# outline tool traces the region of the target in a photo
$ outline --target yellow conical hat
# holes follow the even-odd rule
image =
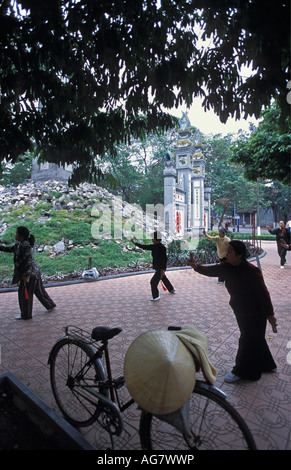
[[[187,348],[179,338],[170,331],[154,330],[145,333],[136,338],[130,346],[126,354],[124,364],[124,375],[127,387],[131,395],[138,405],[145,410],[157,415],[170,413],[180,408],[187,400],[193,391],[195,383],[195,367],[193,357]]]

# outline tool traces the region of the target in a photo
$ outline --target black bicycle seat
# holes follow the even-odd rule
[[[108,340],[119,334],[122,330],[122,328],[113,328],[101,326],[93,328],[91,335],[93,340],[100,341]]]

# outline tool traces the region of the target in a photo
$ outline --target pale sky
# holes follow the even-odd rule
[[[189,110],[185,107],[181,107],[177,109],[172,109],[171,114],[179,118],[182,117],[182,112],[187,111],[188,117],[192,126],[196,127],[199,130],[204,134],[219,134],[226,135],[230,133],[236,133],[241,129],[244,131],[249,132],[249,124],[252,123],[258,126],[259,121],[254,118],[236,120],[230,117],[225,124],[221,123],[218,116],[211,110],[205,112],[201,104],[201,100],[198,98],[193,101],[194,103]]]

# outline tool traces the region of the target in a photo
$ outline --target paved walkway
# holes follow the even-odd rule
[[[274,335],[269,325],[267,331],[267,341],[278,366],[278,373],[264,374],[258,382],[242,381],[236,384],[224,384],[224,375],[232,369],[239,335],[234,315],[228,304],[229,297],[223,285],[218,285],[215,278],[206,278],[189,269],[168,271],[168,275],[177,290],[176,296],[161,292],[161,301],[150,302],[150,273],[64,286],[50,287],[49,293],[58,306],[52,313],[46,313],[40,303],[35,299],[32,321],[15,321],[18,310],[17,291],[0,294],[0,316],[1,326],[0,337],[1,355],[0,374],[10,371],[52,408],[58,411],[51,393],[47,360],[52,345],[62,334],[62,328],[70,323],[91,331],[96,325],[119,326],[123,329],[121,334],[112,340],[112,359],[115,375],[121,375],[125,353],[133,340],[140,334],[151,329],[166,328],[170,325],[192,325],[204,332],[208,338],[210,359],[218,371],[216,385],[229,394],[229,399],[244,417],[253,433],[258,449],[263,450],[290,450],[290,366],[287,362],[287,355],[290,350],[291,331],[290,318],[290,292],[291,256],[288,252],[288,264],[284,270],[279,269],[279,260],[274,242],[263,242],[267,254],[261,261],[264,278],[271,295],[278,321],[278,333]],[[117,449],[140,449],[137,430],[138,426],[138,414],[128,412],[125,418],[127,422],[127,429],[117,441]],[[86,439],[100,449],[108,447],[108,442],[96,426],[85,428]]]

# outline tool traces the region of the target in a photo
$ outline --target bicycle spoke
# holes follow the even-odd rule
[[[98,405],[98,400],[92,400],[84,389],[88,386],[93,386],[97,379],[101,380],[102,376],[98,378],[98,371],[95,363],[85,366],[93,354],[89,346],[81,342],[79,343],[70,339],[66,339],[58,346],[51,364],[51,384],[56,401],[64,416],[73,424],[79,426],[86,426],[92,423],[95,419],[96,409]]]

